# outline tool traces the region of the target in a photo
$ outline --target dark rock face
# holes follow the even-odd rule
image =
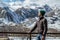
[[[29,17],[33,18],[33,17],[37,16],[38,11],[33,9],[25,8],[21,7],[23,8],[18,8],[15,12],[24,17],[25,15],[25,18],[29,18]]]
[[[50,8],[50,6],[46,4],[45,6],[44,4],[44,7],[47,13],[48,12],[52,10],[54,9]]]
[[[5,7],[3,8],[7,12],[4,12],[1,14],[2,16],[0,16],[1,17],[4,16],[5,19],[8,20],[9,22],[11,21],[11,22],[18,23],[18,24],[25,19],[27,18],[33,18],[36,17],[38,12],[37,10],[34,10],[34,9],[26,9],[26,8],[21,8],[16,10],[15,12],[14,12],[9,9],[9,7]],[[3,15],[2,14],[3,14]]]

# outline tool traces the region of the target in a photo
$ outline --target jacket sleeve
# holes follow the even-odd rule
[[[37,22],[31,31],[32,33],[37,27]]]
[[[48,29],[47,26],[47,20],[45,19],[43,23],[44,28],[43,35],[44,37],[46,34]]]

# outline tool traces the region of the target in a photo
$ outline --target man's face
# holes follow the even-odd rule
[[[42,17],[41,13],[38,13],[39,18],[41,15]]]

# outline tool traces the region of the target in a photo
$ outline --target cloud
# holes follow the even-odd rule
[[[29,5],[30,3],[35,3],[35,4],[44,5],[44,4],[48,4],[48,5],[53,6],[53,5],[60,5],[60,0],[2,0],[3,2],[10,2],[10,1],[19,1],[24,4],[23,5]],[[23,3],[24,2],[24,3]]]

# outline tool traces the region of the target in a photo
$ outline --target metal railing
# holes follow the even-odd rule
[[[31,37],[32,37],[31,34],[40,34],[38,33],[30,33],[18,32],[0,32],[0,33],[7,34],[28,34],[30,36],[29,39],[31,40]],[[60,33],[46,33],[49,34],[60,34]]]

